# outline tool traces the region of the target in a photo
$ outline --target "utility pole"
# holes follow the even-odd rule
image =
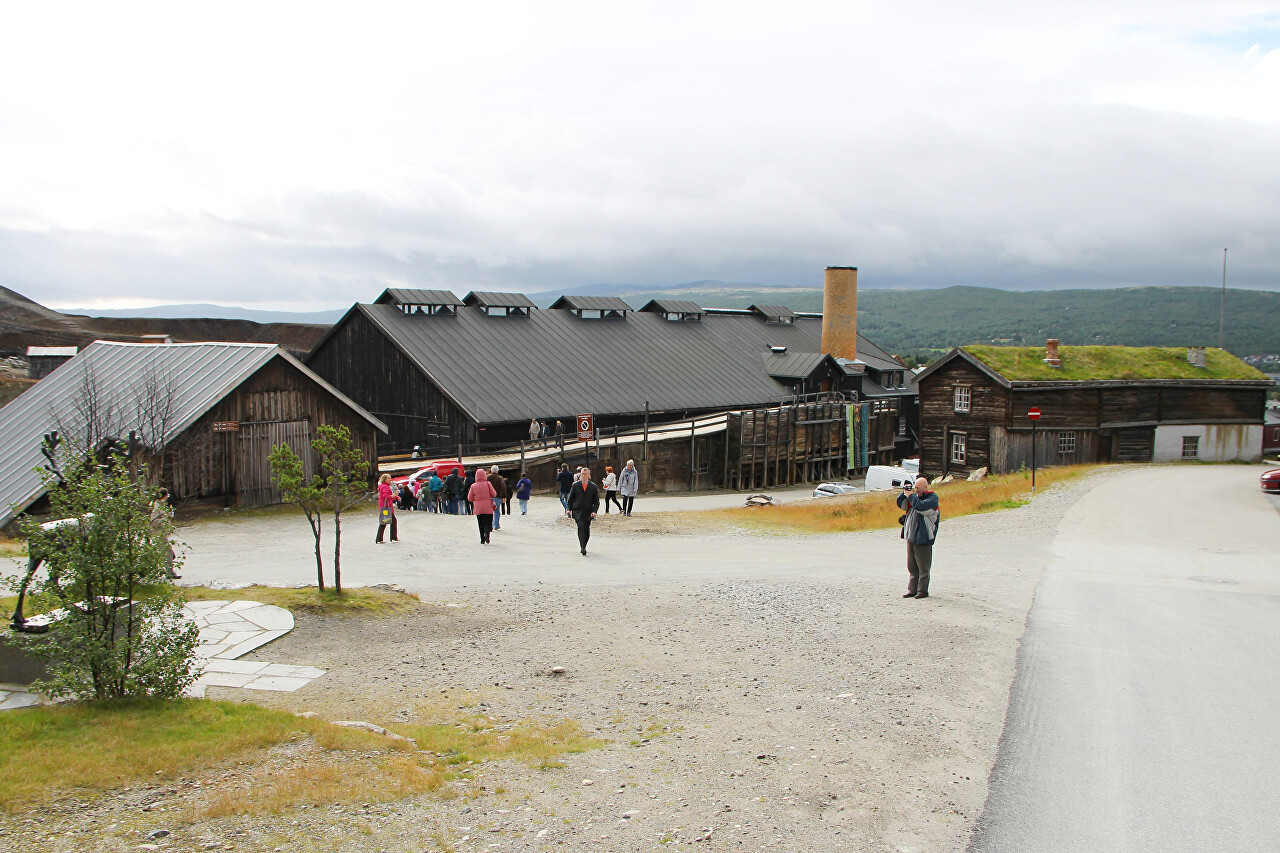
[[[1227,264],[1227,249],[1224,248],[1223,268],[1222,279],[1222,287],[1220,299],[1220,325],[1219,346],[1220,350],[1224,348],[1225,307],[1226,274]]]

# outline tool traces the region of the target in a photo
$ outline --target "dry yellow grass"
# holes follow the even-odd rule
[[[27,555],[26,540],[0,535],[0,558],[25,558]]]
[[[295,612],[337,615],[386,616],[410,614],[421,610],[422,604],[417,595],[367,588],[348,588],[339,595],[330,590],[320,593],[315,587],[301,588],[283,588],[254,585],[246,588],[226,590],[215,590],[199,586],[183,588],[188,601],[209,600],[253,600],[282,607]]]
[[[707,510],[694,514],[746,527],[768,530],[823,533],[895,528],[903,511],[896,505],[897,491],[867,493],[791,503],[772,507]],[[981,482],[955,481],[937,486],[943,519],[1019,506],[1031,497],[1030,472],[987,477]],[[1048,468],[1037,472],[1037,490],[1044,489],[1056,483],[1072,480],[1101,466],[1081,465]]]

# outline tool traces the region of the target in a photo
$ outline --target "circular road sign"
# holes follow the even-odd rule
[[[1027,415],[1029,419],[1033,420],[1038,420],[1041,416],[1041,411],[1038,407],[1034,407],[1029,409]]]

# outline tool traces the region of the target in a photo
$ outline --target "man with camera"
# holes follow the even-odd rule
[[[929,585],[932,556],[932,548],[936,538],[940,516],[938,495],[930,489],[927,479],[920,477],[912,484],[905,484],[902,492],[897,498],[898,506],[907,511],[903,519],[902,538],[907,542],[907,566],[909,574],[908,592],[902,597],[922,599],[929,597]]]

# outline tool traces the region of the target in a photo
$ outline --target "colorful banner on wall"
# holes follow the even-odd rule
[[[848,443],[848,469],[866,469],[869,465],[869,435],[871,412],[871,403],[860,403],[847,405]]]

